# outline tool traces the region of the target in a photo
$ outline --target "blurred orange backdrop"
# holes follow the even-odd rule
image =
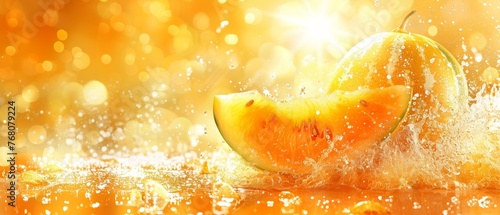
[[[18,108],[17,127],[18,152],[28,160],[44,157],[48,159],[60,160],[71,156],[82,157],[109,154],[121,155],[163,152],[168,156],[181,154],[190,151],[203,152],[225,147],[213,121],[211,109],[213,95],[255,89],[278,98],[285,98],[295,95],[312,96],[323,92],[334,66],[354,44],[375,33],[395,29],[408,12],[415,9],[418,14],[411,18],[407,27],[408,31],[428,36],[445,46],[461,63],[469,81],[470,95],[474,96],[485,83],[489,86],[498,83],[500,14],[500,3],[491,0],[457,1],[447,0],[437,1],[355,0],[328,1],[322,0],[295,1],[220,0],[216,1],[188,0],[139,0],[127,1],[105,0],[37,0],[35,5],[32,1],[7,0],[0,4],[0,74],[1,136],[5,140],[7,101],[14,99]]]

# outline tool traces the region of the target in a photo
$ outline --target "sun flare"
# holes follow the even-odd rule
[[[348,35],[347,31],[345,31],[337,12],[338,8],[334,7],[327,1],[323,0],[315,4],[311,1],[305,1],[301,3],[287,4],[282,6],[273,14],[281,24],[285,25],[286,29],[284,33],[285,39],[293,43],[292,50],[307,50],[314,51],[318,58],[324,58],[323,53],[327,52],[332,55],[341,55],[347,51],[343,46]]]

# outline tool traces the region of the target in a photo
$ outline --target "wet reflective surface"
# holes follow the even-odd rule
[[[56,165],[49,165],[43,168],[26,170],[21,174],[17,205],[15,209],[4,205],[0,206],[11,214],[62,214],[71,213],[104,214],[108,213],[117,214],[249,214],[335,214],[364,213],[369,210],[378,214],[495,214],[499,212],[500,190],[470,189],[418,189],[385,191],[354,189],[346,186],[333,188],[309,189],[292,188],[284,189],[259,189],[255,187],[234,187],[222,181],[220,175],[204,163],[199,163],[194,160],[177,163],[174,168],[175,160],[161,160],[158,156],[153,163],[150,158],[137,157],[123,162],[115,159],[87,161],[79,166],[63,167]],[[2,203],[6,200],[5,196],[0,196]],[[4,179],[0,185],[7,186]],[[163,168],[157,165],[164,164]]]

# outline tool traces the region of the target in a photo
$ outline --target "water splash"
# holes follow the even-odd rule
[[[400,135],[391,137],[392,139],[372,148],[359,153],[357,157],[339,159],[338,163],[328,164],[314,164],[316,171],[307,176],[287,175],[276,173],[263,172],[255,168],[248,169],[248,165],[237,157],[232,160],[232,164],[236,169],[237,176],[223,178],[231,184],[238,186],[262,187],[269,186],[288,186],[305,188],[351,186],[368,189],[380,189],[384,190],[418,188],[436,188],[447,189],[460,187],[465,188],[497,188],[500,183],[500,143],[500,86],[491,86],[488,88],[484,87],[474,98],[470,98],[471,103],[452,119],[439,125],[442,131],[439,137],[433,143],[431,138],[425,139],[419,138],[420,129],[427,123],[437,123],[428,118],[416,123],[406,125],[400,129],[407,130]],[[408,142],[408,145],[402,145],[401,142]],[[279,183],[273,182],[279,179]]]

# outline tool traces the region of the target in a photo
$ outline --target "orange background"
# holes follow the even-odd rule
[[[389,31],[397,27],[408,12],[414,9],[418,12],[410,19],[406,30],[428,36],[445,46],[461,63],[469,81],[470,95],[474,96],[485,82],[490,85],[498,83],[500,15],[500,3],[491,0],[451,1],[342,0],[333,2],[317,0],[304,1],[184,0],[167,1],[153,0],[115,1],[68,0],[26,1],[7,0],[0,3],[0,99],[1,141],[6,139],[6,117],[7,101],[15,99],[17,111],[17,151],[25,160],[62,160],[71,157],[97,156],[103,154],[117,154],[121,156],[159,152],[171,156],[193,151],[200,153],[225,147],[213,121],[211,109],[213,95],[255,89],[283,99],[301,92],[313,96],[322,92],[334,67],[347,50],[362,39],[378,32]]]

